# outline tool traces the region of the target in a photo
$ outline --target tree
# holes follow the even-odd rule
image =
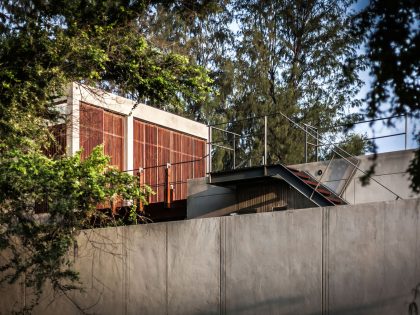
[[[187,1],[155,4],[141,23],[143,32],[148,39],[163,50],[175,52],[190,56],[193,63],[207,69],[212,82],[211,86],[212,90],[204,101],[197,102],[185,101],[185,105],[178,114],[209,124],[224,122],[230,117],[234,85],[234,53],[232,24],[233,20],[231,1],[227,0],[202,1],[202,5],[196,6]],[[212,153],[212,163],[218,166],[214,169],[220,169],[228,162],[223,151],[217,150]],[[213,141],[218,141],[216,134]]]
[[[174,52],[189,56],[194,64],[206,68],[212,81],[212,90],[206,99],[199,102],[193,102],[186,100],[182,110],[179,114],[207,123],[214,123],[226,118],[226,113],[228,98],[232,92],[233,74],[233,67],[231,58],[232,52],[233,33],[230,27],[232,20],[232,14],[229,9],[229,0],[213,0],[203,2],[198,5],[189,1],[156,3],[141,22],[143,33],[153,44],[165,51]]]
[[[31,310],[39,299],[47,279],[54,289],[64,294],[80,285],[77,272],[72,269],[71,262],[66,255],[80,229],[94,226],[97,221],[103,226],[109,224],[120,224],[112,218],[98,211],[97,204],[114,201],[117,196],[127,200],[141,200],[145,202],[145,191],[138,185],[138,181],[127,173],[121,172],[109,166],[109,158],[103,155],[102,148],[98,146],[88,158],[82,161],[80,154],[53,160],[36,151],[26,152],[18,149],[6,150],[3,145],[0,159],[0,171],[2,175],[0,181],[0,250],[7,259],[0,266],[3,282],[13,283],[23,277],[25,286],[33,288],[35,295],[34,303],[27,305],[25,310]],[[136,224],[138,217],[134,203],[130,213],[130,221]],[[45,212],[42,216],[36,213],[42,205]]]
[[[203,68],[191,64],[187,57],[175,53],[165,52],[151,45],[139,30],[138,21],[147,8],[149,1],[81,1],[4,1],[0,3],[0,192],[0,251],[5,250],[9,258],[0,268],[4,281],[15,282],[25,273],[25,285],[34,287],[38,298],[48,280],[54,288],[63,292],[76,288],[78,278],[65,255],[73,242],[78,230],[83,227],[89,227],[98,215],[96,205],[100,202],[112,202],[117,195],[127,200],[142,199],[147,192],[139,188],[135,179],[108,166],[108,159],[102,155],[102,148],[98,148],[83,162],[79,156],[47,158],[42,152],[50,135],[47,126],[57,121],[59,114],[55,109],[53,100],[62,94],[67,84],[74,81],[105,89],[139,101],[146,99],[157,107],[175,110],[187,101],[192,103],[202,101],[210,90],[208,85],[211,81]],[[48,212],[43,220],[34,211],[39,204],[44,204]],[[136,208],[131,208],[131,221],[136,222]]]
[[[236,62],[235,91],[233,108],[236,118],[241,119],[281,112],[299,124],[305,123],[328,132],[346,113],[345,109],[359,104],[354,98],[360,83],[356,73],[360,66],[356,56],[357,37],[353,37],[350,31],[352,16],[349,12],[350,1],[267,1],[235,2],[235,11],[239,26],[236,45]],[[268,162],[298,163],[302,161],[304,147],[302,143],[304,138],[303,132],[281,115],[273,115],[268,118],[269,142],[269,151]],[[236,129],[238,133],[245,129],[247,134],[255,134],[259,137],[248,137],[244,142],[243,154],[245,159],[261,160],[262,124],[255,121],[242,121]],[[352,67],[345,67],[347,59],[355,60]]]
[[[62,94],[64,84],[74,81],[93,85],[131,98],[138,101],[147,98],[154,106],[174,108],[181,105],[183,100],[198,101],[203,99],[209,90],[207,86],[210,81],[204,69],[190,64],[187,57],[172,53],[165,53],[151,46],[138,30],[137,18],[144,13],[146,2],[140,1],[73,1],[69,4],[58,1],[29,3],[17,1],[4,1],[1,8],[1,40],[2,48],[0,56],[1,72],[0,103],[2,121],[0,127],[3,139],[18,134],[17,126],[13,122],[25,118],[29,114],[37,113],[37,117],[50,119],[54,117],[51,99]]]
[[[365,113],[368,118],[376,118],[385,114],[390,116],[401,115],[406,115],[414,121],[420,118],[419,90],[420,48],[420,31],[419,27],[420,15],[420,7],[417,1],[411,0],[387,1],[371,0],[366,8],[359,13],[354,21],[354,30],[357,35],[363,35],[366,43],[367,57],[373,80],[370,90],[366,98],[367,106]],[[411,176],[413,192],[420,192],[420,154],[417,150],[408,170]],[[416,138],[420,146],[420,137],[417,133]],[[374,173],[374,166],[369,172]]]
[[[156,5],[144,23],[144,33],[162,47],[191,55],[196,63],[209,69],[215,92],[198,108],[185,107],[192,111],[195,117],[210,123],[231,122],[220,126],[241,135],[241,139],[236,139],[237,162],[241,165],[245,163],[260,163],[262,157],[263,119],[243,120],[281,111],[299,123],[306,123],[323,128],[328,132],[330,127],[346,114],[345,108],[360,105],[354,96],[360,82],[356,74],[361,64],[356,55],[356,44],[359,38],[352,36],[350,29],[352,16],[349,12],[350,1],[343,1],[331,3],[326,1],[232,1],[210,1],[198,12],[191,9],[187,15],[179,14],[177,5]],[[302,161],[303,155],[303,132],[295,127],[280,115],[269,116],[270,147],[269,162],[293,163]],[[217,169],[232,163],[232,152],[218,148],[213,153],[213,161]],[[233,146],[233,137],[214,131],[213,140],[228,146]],[[347,66],[346,59],[352,59],[352,66]],[[363,153],[355,150],[354,154]]]

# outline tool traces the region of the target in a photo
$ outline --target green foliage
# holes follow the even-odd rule
[[[387,1],[371,0],[367,6],[354,18],[354,33],[364,36],[367,51],[366,56],[373,80],[371,87],[366,97],[367,107],[364,114],[371,119],[383,116],[407,115],[416,125],[420,115],[419,91],[420,49],[420,7],[417,0],[405,0]],[[408,170],[412,181],[411,187],[414,192],[420,192],[420,153],[418,148]],[[369,174],[373,174],[375,170],[375,164],[369,169]],[[392,125],[390,119],[387,124]],[[419,136],[415,135],[417,142]]]
[[[235,2],[235,10],[239,25],[236,46],[236,71],[235,92],[232,116],[240,119],[281,112],[300,124],[305,123],[328,131],[345,116],[350,106],[359,106],[355,98],[360,82],[356,74],[361,65],[356,56],[357,37],[353,37],[350,31],[351,14],[349,10],[350,1],[257,1]],[[299,163],[303,161],[304,139],[304,132],[278,114],[270,116],[268,122],[269,163]],[[245,129],[247,134],[255,134],[245,140],[244,158],[259,161],[262,156],[262,141],[263,125],[261,121],[250,120],[242,122],[231,130],[241,133]],[[353,67],[346,67],[346,59],[354,60]]]
[[[371,0],[366,8],[361,11],[355,20],[354,30],[365,37],[367,45],[367,57],[373,78],[371,88],[367,97],[368,106],[366,113],[370,118],[374,118],[384,113],[388,115],[396,115],[407,114],[415,118],[420,118],[420,106],[418,94],[419,90],[420,48],[420,31],[419,27],[420,7],[417,1],[411,0],[382,1],[376,0]]]
[[[190,56],[193,63],[208,70],[208,74],[211,79],[211,90],[207,97],[198,102],[192,102],[185,99],[182,115],[207,123],[213,123],[226,119],[226,109],[228,105],[228,98],[232,90],[233,76],[234,69],[231,59],[233,36],[230,26],[232,21],[232,14],[229,9],[230,1],[224,0],[212,0],[210,1],[200,1],[196,4],[192,1],[180,1],[156,3],[140,22],[142,31],[149,40],[163,51],[174,52]]]
[[[137,178],[109,166],[109,158],[103,155],[103,147],[96,147],[88,158],[82,161],[79,153],[71,157],[63,157],[53,160],[38,152],[24,152],[19,149],[3,150],[0,159],[0,236],[0,249],[9,258],[0,268],[2,275],[1,281],[12,283],[24,275],[25,285],[34,289],[38,297],[41,293],[47,279],[56,290],[65,291],[76,288],[78,277],[76,272],[71,269],[71,261],[67,254],[81,228],[92,227],[92,223],[100,217],[102,225],[115,224],[111,217],[100,214],[96,207],[99,203],[110,204],[117,198],[146,201],[144,197],[151,190],[139,187]],[[138,215],[134,205],[131,219],[135,224]],[[36,211],[41,205],[46,213],[37,214]]]
[[[158,46],[190,55],[197,64],[209,68],[215,92],[208,97],[205,104],[197,103],[199,108],[187,105],[194,117],[209,123],[231,122],[261,116],[280,111],[300,123],[306,123],[327,130],[346,116],[348,107],[360,105],[355,96],[360,84],[356,72],[363,67],[355,49],[361,37],[352,35],[351,24],[350,1],[250,1],[220,0],[205,2],[209,5],[179,13],[177,5],[156,4],[143,21],[145,34]],[[269,117],[269,162],[297,163],[303,161],[304,133],[279,115]],[[242,138],[236,141],[236,160],[240,165],[261,163],[263,143],[263,119],[251,119],[247,121],[218,126],[240,134]],[[218,148],[213,152],[215,167],[219,168],[232,163],[232,152]],[[233,146],[233,139],[216,133],[213,140],[222,142],[226,146]]]
[[[354,156],[361,155],[365,153],[373,150],[373,147],[371,141],[366,139],[366,136],[362,136],[355,134],[349,133],[351,134],[346,135],[345,140],[339,143],[335,149],[334,147],[334,151],[337,152],[347,158],[350,156]],[[327,150],[327,152],[323,153],[325,159],[329,160],[334,157],[335,158],[339,158],[341,156],[331,150]]]
[[[47,158],[41,152],[50,137],[47,126],[59,122],[60,116],[54,105],[54,99],[63,95],[68,83],[76,82],[100,88],[171,111],[182,112],[186,102],[191,104],[204,102],[210,89],[211,80],[204,68],[191,63],[187,57],[157,48],[140,31],[139,21],[153,1],[134,0],[100,1],[17,1],[8,0],[0,2],[0,249],[5,250],[12,257],[1,266],[3,281],[14,282],[23,275],[27,286],[33,287],[38,295],[47,281],[51,282],[55,289],[63,291],[74,289],[78,278],[65,255],[79,230],[101,224],[120,224],[112,218],[95,210],[98,202],[110,206],[118,200],[134,200],[143,199],[150,190],[140,190],[135,179],[108,166],[108,158],[103,156],[101,147],[96,149],[84,162],[79,155],[54,159]],[[127,218],[131,223],[138,223],[137,207],[132,206]],[[47,215],[37,215],[34,210],[40,205],[47,205]]]
[[[202,102],[208,93],[211,80],[204,69],[189,62],[188,58],[178,54],[165,52],[149,44],[145,37],[139,30],[138,20],[143,14],[148,2],[142,1],[57,1],[45,2],[3,1],[0,5],[0,140],[26,145],[34,141],[39,143],[46,120],[58,119],[51,101],[62,94],[67,83],[74,81],[91,85],[129,97],[139,102],[143,101],[165,109],[180,112],[184,103]],[[25,128],[21,127],[23,121],[28,123]]]
[[[420,193],[420,149],[415,150],[415,156],[410,163],[408,170],[408,171],[410,175],[411,183],[410,187],[411,187],[413,192]],[[417,144],[420,148],[420,135],[417,135]]]

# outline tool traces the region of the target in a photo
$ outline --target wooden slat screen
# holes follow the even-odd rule
[[[124,168],[124,122],[122,116],[104,111],[104,154],[111,156],[111,164],[117,167],[121,170],[125,169]]]
[[[53,137],[54,137],[54,141],[51,141],[50,145],[46,149],[45,147],[44,152],[48,157],[61,156],[66,154],[66,146],[67,142],[66,135],[66,129],[67,127],[65,123],[61,123],[63,124],[59,124],[49,127],[49,130]]]
[[[151,198],[150,202],[160,202],[164,201],[165,165],[170,162],[172,169],[172,184],[174,188],[174,196],[175,200],[187,199],[187,179],[196,178],[205,176],[205,140],[151,124],[135,119],[134,122],[134,169],[141,167],[145,168],[145,182],[157,193]],[[200,160],[194,162],[192,160]]]
[[[103,110],[99,108],[94,107],[84,103],[80,103],[80,114],[79,118],[80,138],[80,148],[83,148],[82,157],[84,159],[91,153],[94,147],[103,143]]]
[[[124,169],[124,119],[122,115],[120,115],[108,112],[100,108],[81,102],[80,105],[80,116],[79,120],[80,130],[80,147],[84,149],[82,154],[82,158],[86,158],[97,145],[104,144],[104,154],[111,156],[111,164],[122,170]]]

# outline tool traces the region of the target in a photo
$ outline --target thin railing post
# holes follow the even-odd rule
[[[308,141],[307,126],[305,123],[304,125],[305,133],[304,131],[305,142],[304,153],[305,163],[308,163],[308,152],[307,154],[308,148]]]
[[[236,138],[235,140],[236,136],[234,134],[233,136],[233,169],[236,169],[236,151],[235,153],[236,149],[235,151],[236,145]]]
[[[165,170],[165,180],[164,199],[164,204],[165,208],[171,208],[172,197],[173,187],[171,184],[172,173],[171,164],[169,163],[167,163]]]
[[[138,174],[139,185],[140,189],[144,192],[143,188],[144,189],[145,182],[144,169],[140,167],[138,170],[137,174]],[[142,213],[144,210],[144,205],[142,200],[140,198],[139,201],[139,209]]]
[[[267,116],[264,116],[264,165],[267,165]]]
[[[211,173],[212,169],[212,153],[211,155],[212,147],[212,126],[209,126],[208,129],[208,153],[207,157],[208,161],[208,173]]]
[[[405,114],[405,150],[407,150],[407,139],[408,141],[407,136],[407,131],[408,121],[407,114]]]
[[[318,163],[318,155],[319,151],[318,153],[319,147],[319,135],[318,128],[316,128],[316,160]]]

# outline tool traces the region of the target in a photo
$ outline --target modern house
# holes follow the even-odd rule
[[[122,170],[135,173],[143,167],[143,181],[158,193],[150,200],[149,211],[159,221],[187,218],[193,220],[83,230],[77,238],[77,245],[70,254],[85,291],[59,295],[48,284],[32,314],[82,314],[86,311],[97,314],[169,314],[174,315],[221,314],[406,314],[410,302],[417,301],[420,275],[419,261],[420,253],[420,197],[411,192],[406,169],[413,156],[413,149],[379,154],[375,173],[368,186],[362,186],[359,179],[373,162],[368,155],[293,165],[256,165],[215,172],[205,163],[211,152],[211,133],[206,126],[144,105],[139,105],[133,110],[133,101],[73,84],[66,99],[58,104],[68,116],[67,123],[55,126],[58,144],[55,150],[62,148],[71,155],[83,147],[87,155],[95,145],[103,143],[105,153],[111,156],[111,162]],[[0,315],[9,314],[29,306],[33,291],[22,282],[0,287]],[[173,186],[172,202],[169,206],[162,184]]]
[[[406,170],[413,154],[410,150],[379,155],[377,173],[368,187],[362,187],[359,179],[372,162],[367,156],[336,159],[331,162],[327,161],[288,166],[282,165],[262,165],[232,169],[219,172],[211,171],[211,152],[213,148],[211,127],[143,104],[137,104],[131,100],[85,86],[72,83],[66,97],[57,102],[57,106],[66,114],[66,121],[53,127],[58,145],[50,150],[71,155],[83,148],[82,157],[88,156],[96,145],[103,144],[105,153],[111,157],[111,164],[122,170],[138,176],[141,183],[149,185],[155,193],[150,199],[145,209],[148,216],[154,221],[180,220],[189,218],[221,216],[233,214],[264,212],[362,203],[372,201],[382,201],[411,198],[408,178]]]
[[[57,105],[67,118],[66,121],[53,127],[53,132],[56,136],[58,145],[50,150],[72,155],[83,148],[82,157],[88,156],[96,145],[103,144],[105,154],[110,156],[112,165],[123,171],[136,175],[140,172],[144,183],[150,186],[156,194],[150,196],[149,206],[159,218],[152,215],[152,219],[181,219],[185,217],[187,193],[187,180],[197,178],[204,177],[206,173],[206,145],[208,133],[206,125],[142,104],[136,104],[134,101],[82,85],[74,83],[70,85],[67,97],[57,101]],[[165,194],[165,188],[170,185],[171,195]],[[171,204],[169,208],[165,203],[165,199],[169,196]],[[169,182],[167,175],[170,167],[170,177]],[[164,210],[171,208],[171,212]]]

